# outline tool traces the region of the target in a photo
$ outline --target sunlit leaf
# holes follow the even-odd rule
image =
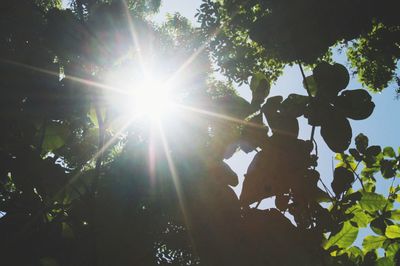
[[[391,225],[387,226],[385,233],[386,237],[387,237],[391,239],[400,238],[400,226],[396,224],[397,225]]]
[[[46,126],[44,140],[43,139],[42,150],[45,151],[52,151],[57,149],[63,146],[68,137],[70,133],[69,126],[64,123],[60,124],[62,123],[51,122],[50,124]]]
[[[376,265],[379,266],[395,266],[395,261],[394,263],[393,258],[381,257],[383,258],[379,258],[376,262]]]
[[[396,155],[394,149],[391,147],[385,147],[383,150],[383,154],[384,156],[393,158],[397,156]]]
[[[383,244],[383,243],[387,238],[383,236],[366,236],[362,242],[363,250],[367,252],[371,250],[381,248]]]
[[[364,192],[363,194],[362,192],[362,197],[360,201],[360,204],[361,208],[367,211],[372,212],[383,209],[387,203],[387,199],[383,196],[382,195],[370,192]]]
[[[340,248],[346,248],[352,245],[352,244],[355,240],[357,238],[358,232],[358,228],[353,226],[350,222],[345,222],[343,225],[342,229],[336,234],[329,238],[325,244],[324,245],[324,249],[328,249],[333,246],[337,246]]]

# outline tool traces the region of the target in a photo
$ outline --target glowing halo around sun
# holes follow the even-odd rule
[[[107,97],[111,105],[126,115],[133,116],[155,120],[169,115],[173,109],[174,105],[173,87],[170,81],[166,77],[161,77],[154,71],[147,70],[145,74],[141,71],[139,71],[133,67],[124,67],[113,71],[111,71],[107,74],[106,83],[110,86],[117,89],[118,93],[114,93],[108,96]]]

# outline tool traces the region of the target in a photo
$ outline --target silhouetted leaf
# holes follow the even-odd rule
[[[378,156],[378,155],[381,151],[381,147],[379,146],[372,146],[368,147],[365,153],[366,155],[373,156]]]
[[[321,126],[321,135],[331,150],[335,152],[342,152],[346,150],[349,146],[351,141],[352,134],[352,130],[348,120],[344,117],[339,115],[334,115],[334,116],[326,118]]]
[[[342,90],[346,88],[350,80],[348,71],[343,65],[337,64],[331,65],[325,62],[321,62],[323,63],[319,63],[313,71],[313,75],[316,82],[318,88],[317,92],[317,96],[328,100],[332,99]]]
[[[352,182],[354,182],[354,174],[350,171],[343,167],[337,167],[339,168],[335,168],[334,175],[334,177],[331,185],[333,190],[337,196],[348,190],[351,186]]]
[[[254,105],[258,106],[263,103],[265,99],[268,95],[270,90],[270,83],[267,77],[262,73],[257,73],[253,75],[253,76],[250,83],[250,88],[252,92],[252,99],[251,104]]]
[[[346,117],[357,120],[367,119],[372,113],[374,109],[375,105],[371,100],[371,97],[367,91],[360,89],[358,90],[347,90],[341,93],[341,95],[336,98],[335,103],[335,107],[342,112]]]
[[[359,152],[364,153],[365,153],[366,150],[368,146],[368,137],[361,133],[360,134],[356,136],[355,141],[356,147]]]
[[[291,94],[281,103],[281,107],[280,109],[285,115],[295,117],[299,117],[303,115],[305,111],[307,105],[309,101],[309,97],[302,95],[295,94]]]

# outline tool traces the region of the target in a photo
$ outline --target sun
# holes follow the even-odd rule
[[[113,88],[115,88],[116,93],[108,96],[108,99],[113,107],[126,115],[139,117],[147,119],[160,119],[169,115],[172,110],[174,105],[172,89],[172,85],[168,78],[153,71],[147,71],[144,73],[133,67],[123,67],[109,72],[107,76],[107,84]]]

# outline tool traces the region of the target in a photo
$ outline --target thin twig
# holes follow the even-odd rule
[[[302,66],[299,60],[297,63],[300,69],[304,84],[305,88],[310,99],[311,102],[313,98],[313,97],[310,90],[305,74]],[[315,126],[312,126],[311,134],[310,139],[312,141],[314,140],[315,128]]]

